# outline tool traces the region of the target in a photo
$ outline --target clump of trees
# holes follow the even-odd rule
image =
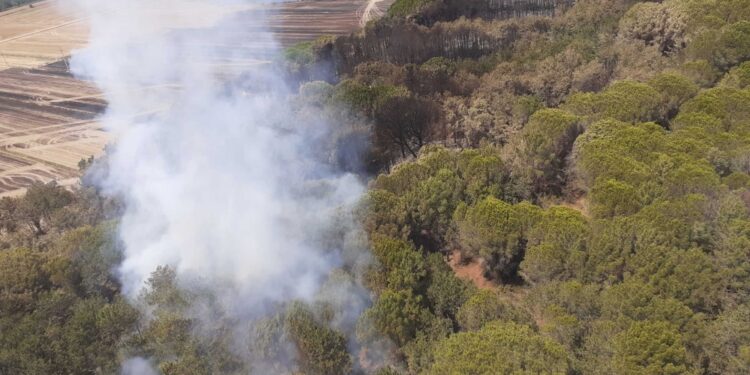
[[[139,318],[138,311],[119,296],[119,285],[111,271],[121,260],[119,245],[114,237],[114,226],[105,219],[116,212],[116,206],[87,188],[71,192],[53,183],[32,185],[24,197],[18,198],[3,198],[0,202],[0,215],[3,219],[1,237],[3,248],[0,252],[0,372],[6,374],[44,373],[51,374],[80,373],[118,372],[122,345],[133,333]]]
[[[417,277],[408,289],[382,282],[374,289],[391,311],[409,312],[408,316],[378,313],[379,325],[370,326],[394,339],[406,363],[406,373],[493,373],[489,368],[546,373],[623,374],[669,373],[740,374],[750,370],[747,354],[750,337],[744,329],[726,330],[742,323],[748,306],[747,225],[750,221],[747,113],[749,106],[743,27],[749,18],[741,2],[696,0],[691,2],[579,1],[559,17],[539,21],[510,46],[490,57],[455,57],[416,66],[395,62],[369,62],[351,78],[376,83],[374,71],[383,72],[381,82],[400,86],[443,107],[432,141],[443,146],[426,145],[376,178],[363,204],[362,222],[375,247],[385,235],[410,249],[410,261],[389,262],[403,265],[403,273]],[[441,310],[434,310],[420,290],[431,282],[429,268],[414,268],[417,259],[445,258],[456,250],[484,267],[484,277],[501,285],[495,290],[469,289],[456,309],[443,310],[442,317],[453,322],[436,329]],[[381,321],[410,322],[407,330],[396,330]],[[523,332],[523,342],[514,341],[512,332]],[[517,347],[506,349],[505,342],[514,342]],[[440,74],[414,74],[434,70]]]

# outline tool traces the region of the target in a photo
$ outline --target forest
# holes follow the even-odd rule
[[[286,49],[281,66],[298,92],[288,103],[299,116],[338,125],[326,138],[326,157],[339,168],[358,173],[369,180],[367,192],[351,213],[340,218],[358,224],[358,238],[349,241],[352,254],[330,275],[313,301],[291,301],[251,326],[240,325],[223,311],[212,311],[208,327],[193,316],[194,306],[212,306],[211,294],[181,287],[169,265],[156,269],[136,302],[125,299],[112,269],[123,259],[116,233],[123,203],[84,180],[73,192],[51,183],[33,185],[24,197],[0,199],[0,374],[117,374],[125,358],[146,357],[162,374],[257,374],[492,375],[496,374],[735,375],[750,374],[750,0],[562,0],[396,0],[386,15],[351,35],[325,37]],[[346,302],[336,298],[340,289],[362,290],[372,302],[357,316],[348,316]],[[456,274],[455,264],[479,265],[483,284]],[[100,160],[86,160],[80,168],[98,171]],[[245,339],[239,349],[233,333],[239,329]]]

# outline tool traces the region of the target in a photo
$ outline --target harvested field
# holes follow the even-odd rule
[[[56,1],[44,1],[33,5],[14,8],[0,14],[0,67],[7,68],[35,68],[59,60],[70,54],[73,49],[80,48],[86,44],[88,36],[88,30],[85,20],[76,17],[71,10],[62,9]]]
[[[75,181],[78,174],[77,164],[84,157],[100,155],[107,140],[106,135],[99,127],[94,118],[107,106],[96,90],[84,82],[75,79],[67,73],[67,66],[63,61],[34,69],[14,68],[0,71],[0,193],[20,193],[22,188],[37,180],[44,181],[56,179],[68,184]]]
[[[71,10],[62,9],[59,2],[50,0],[16,8],[0,13],[0,195],[18,195],[33,182],[56,180],[65,185],[76,183],[79,173],[77,164],[81,159],[100,155],[109,139],[95,119],[106,107],[106,103],[97,90],[89,84],[76,79],[69,74],[65,59],[73,50],[85,46],[88,35],[86,20],[77,18]],[[231,11],[231,15],[242,25],[245,18],[250,25],[259,11],[268,12],[268,27],[275,35],[277,42],[284,46],[326,35],[348,33],[357,28],[362,20],[379,14],[391,4],[391,0],[305,0],[271,5],[264,9],[238,8]],[[214,46],[231,50],[242,49],[261,51],[268,47],[254,38],[252,28],[245,27],[236,39],[242,41],[242,45]],[[259,61],[224,60],[211,62],[233,70],[241,70]],[[179,25],[199,32],[203,25]]]
[[[366,16],[368,20],[376,14],[383,14],[382,10],[387,9],[394,0],[313,0],[284,3],[278,3],[269,10],[273,13],[270,19],[270,30],[276,35],[276,39],[285,47],[299,42],[313,39],[325,35],[337,35],[349,33],[359,27],[362,19]]]

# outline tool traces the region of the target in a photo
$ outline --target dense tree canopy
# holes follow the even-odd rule
[[[458,374],[477,375],[528,373],[540,373],[561,375],[566,373],[568,369],[566,354],[563,347],[549,339],[544,338],[533,332],[528,327],[515,324],[494,322],[488,324],[476,332],[468,332],[455,334],[438,345],[436,349],[435,362],[427,373],[438,375]]]
[[[561,346],[560,368],[530,370],[538,373],[627,374],[739,374],[748,371],[746,330],[728,328],[742,323],[748,305],[750,195],[748,61],[746,44],[747,2],[742,0],[640,1],[578,1],[559,17],[534,20],[530,30],[524,19],[490,22],[517,27],[523,33],[492,57],[450,58],[414,66],[378,62],[385,83],[399,85],[442,106],[442,116],[433,120],[432,143],[440,140],[441,146],[427,146],[377,177],[369,193],[363,221],[369,234],[394,236],[419,247],[424,259],[459,254],[482,267],[483,277],[502,285],[494,290],[478,289],[465,295],[457,309],[432,310],[429,302],[403,299],[405,306],[422,306],[434,316],[408,320],[420,326],[409,343],[402,344],[407,363],[415,358],[413,347],[432,347],[433,355],[419,355],[419,367],[408,366],[407,373],[494,373],[486,365],[510,373],[529,369],[513,367],[513,360],[493,362],[498,357],[519,359],[525,349],[502,355],[503,344],[484,346],[513,323],[530,340],[540,337]],[[401,3],[393,17],[408,13],[428,28],[437,26],[427,21],[454,5],[449,2]],[[453,320],[452,334],[422,335],[433,323],[424,323],[442,316]],[[411,74],[432,69],[440,74]]]
[[[282,58],[300,93],[289,99],[289,108],[304,117],[332,124],[322,158],[369,181],[368,190],[336,229],[356,227],[341,243],[321,238],[337,265],[311,300],[280,301],[250,324],[241,324],[223,309],[220,297],[184,283],[168,264],[155,270],[137,301],[123,299],[115,272],[122,256],[115,230],[122,204],[87,186],[67,190],[53,183],[32,185],[24,197],[0,199],[0,374],[116,374],[123,360],[139,356],[165,374],[633,374],[750,374],[750,0],[558,0],[502,2],[487,0],[396,0],[387,15],[350,35],[323,38],[289,48]]]

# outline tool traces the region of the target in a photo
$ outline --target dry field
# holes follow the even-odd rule
[[[52,0],[33,4],[33,7],[27,6],[11,9],[0,14],[0,67],[7,68],[16,67],[33,68],[62,59],[69,54],[71,50],[84,46],[87,40],[88,32],[85,20],[78,18],[70,11],[65,11]]]
[[[99,97],[99,93],[89,85],[70,76],[64,63],[60,62],[32,69],[14,68],[0,71],[0,192],[13,194],[34,181],[56,179],[66,184],[74,183],[78,174],[77,163],[83,158],[93,155],[99,155],[108,140],[93,118],[107,106]]]
[[[76,18],[73,12],[62,9],[56,1],[49,0],[10,10],[0,13],[0,196],[17,195],[33,182],[56,180],[65,185],[75,184],[79,175],[77,164],[81,159],[100,155],[109,138],[96,121],[97,115],[106,108],[106,103],[94,86],[70,76],[64,59],[72,51],[85,45],[88,32],[85,19]],[[381,14],[393,0],[304,0],[295,2],[278,3],[263,10],[270,13],[269,26],[279,42],[285,46],[324,35],[348,33],[357,28],[363,20]],[[251,19],[258,10],[237,10],[234,17]],[[264,48],[256,46],[231,46],[231,48]],[[246,40],[252,44],[252,35],[247,35]]]

